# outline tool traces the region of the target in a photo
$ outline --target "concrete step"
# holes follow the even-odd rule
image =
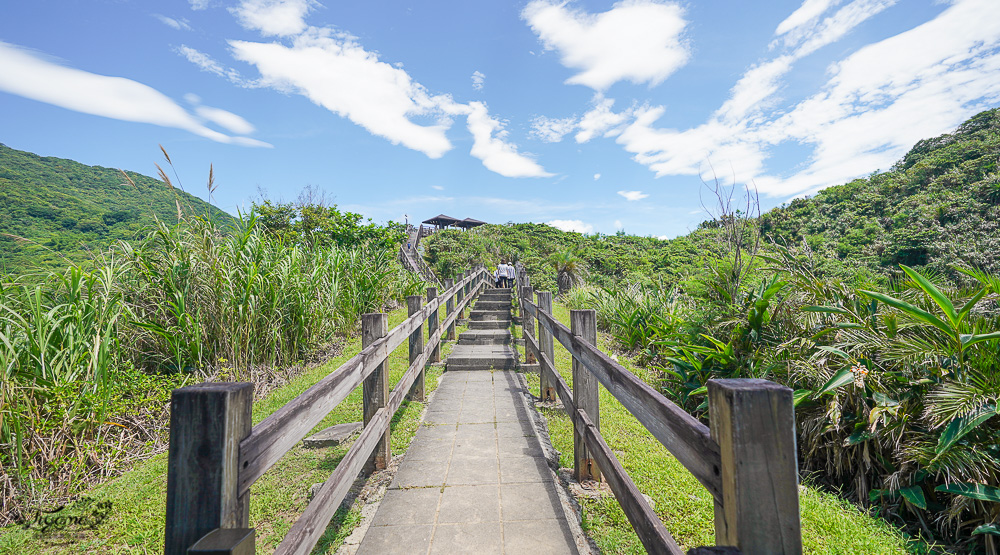
[[[461,345],[477,345],[500,344],[510,344],[511,340],[510,333],[506,330],[496,329],[498,330],[470,330],[459,334],[459,339],[458,343]]]
[[[511,315],[509,310],[505,311],[501,310],[485,310],[473,309],[470,313],[470,320],[474,321],[511,320]]]
[[[457,345],[446,361],[446,370],[469,370],[512,369],[516,368],[518,363],[517,352],[508,345]]]
[[[512,321],[508,320],[470,320],[468,323],[468,329],[473,330],[491,330],[506,329],[510,327]]]
[[[512,302],[508,299],[498,299],[484,298],[480,297],[475,304],[480,305],[494,305],[498,308],[509,308],[512,306]]]

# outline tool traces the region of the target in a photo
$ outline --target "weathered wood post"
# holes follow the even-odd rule
[[[428,318],[428,337],[432,336],[438,329],[439,319],[439,308],[431,312]],[[430,345],[432,351],[429,360],[432,363],[437,363],[441,361],[440,352],[440,340]],[[437,287],[429,287],[426,291],[427,303],[429,304],[437,298]]]
[[[446,317],[450,317],[455,308],[455,295],[449,295],[446,301]],[[455,325],[453,320],[452,323],[447,327],[446,338],[449,341],[456,341]],[[446,278],[444,281],[445,290],[450,291],[454,285],[454,279],[450,278]]]
[[[457,291],[457,298],[458,308],[459,312],[456,320],[464,320],[464,309],[462,303],[465,297],[465,290],[464,286],[460,285]],[[459,274],[457,278],[456,278],[459,283],[464,279],[464,274]]]
[[[526,364],[532,364],[537,362],[536,355],[530,344],[526,339],[529,335],[537,342],[537,335],[534,320],[530,313],[525,308],[525,303],[530,302],[532,295],[532,287],[523,285],[520,289],[520,295],[522,335],[525,339],[525,360]]]
[[[363,422],[366,427],[380,408],[385,407],[389,393],[389,384],[386,360],[382,360],[372,373],[365,380],[363,384]],[[362,315],[362,347],[366,348],[388,334],[388,316],[383,313],[370,313]],[[375,469],[380,470],[385,469],[391,461],[390,433],[388,427],[374,452],[373,459]]]
[[[539,359],[543,353],[554,365],[554,342],[553,335],[539,322],[537,339],[540,353]],[[544,363],[540,367],[540,399],[543,401],[552,401],[556,400],[554,377],[547,374]],[[552,314],[552,292],[537,292],[537,304],[538,310],[550,315]]]
[[[238,496],[239,442],[250,434],[252,426],[251,412],[254,387],[252,383],[203,383],[173,390],[171,397],[165,535],[164,552],[168,555],[183,555],[201,538],[215,529],[249,529],[249,493]],[[252,532],[249,537],[252,546]]]
[[[408,345],[409,357],[409,363],[412,365],[423,351],[424,346],[423,323],[421,323],[409,337]],[[425,370],[421,368],[409,395],[410,399],[421,402],[425,401]],[[408,316],[412,316],[421,310],[422,298],[420,295],[407,296]]]
[[[736,547],[744,553],[802,554],[802,548],[797,475],[797,459],[793,396],[790,388],[762,379],[717,379],[708,382],[711,437],[720,444],[723,503],[715,503],[716,544]]]
[[[599,388],[599,381],[575,355],[572,360],[573,392],[573,399],[577,409],[585,412],[596,428],[600,431]],[[583,437],[578,431],[574,430],[574,475],[579,482],[588,479],[601,481],[601,472],[586,446]],[[596,345],[596,311],[592,309],[586,310],[571,310],[570,319],[572,334],[588,344]]]

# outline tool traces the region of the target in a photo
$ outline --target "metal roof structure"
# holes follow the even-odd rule
[[[486,225],[486,222],[470,218],[467,218],[454,224],[457,227],[468,229],[482,225]]]
[[[442,228],[456,224],[462,220],[441,214],[429,219],[423,221],[422,223],[436,226]]]

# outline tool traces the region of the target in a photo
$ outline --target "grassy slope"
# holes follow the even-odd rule
[[[0,529],[0,553],[74,553],[99,551],[106,553],[161,552],[163,544],[167,461],[164,453],[140,464],[132,471],[91,491],[87,496],[96,501],[111,501],[114,511],[95,531],[40,535],[36,530],[27,531],[14,527]],[[305,449],[300,446],[293,449],[251,487],[251,525],[256,527],[258,552],[272,552],[307,505],[307,496],[311,485],[325,480],[346,453],[352,442],[330,449]],[[349,341],[341,355],[307,372],[255,404],[252,415],[255,424],[307,389],[361,350],[360,336]],[[404,452],[416,431],[425,403],[404,403],[392,422],[392,448],[394,455]],[[339,511],[314,553],[332,553],[360,520],[356,509],[349,512]],[[360,386],[318,425],[314,431],[339,423],[360,421],[362,417],[361,392]],[[389,355],[390,385],[395,386],[407,367],[407,352],[404,345]],[[440,369],[427,369],[427,393],[436,388]],[[405,309],[390,312],[389,321],[390,330],[406,318]],[[444,344],[442,357],[450,351],[452,344]]]
[[[607,442],[642,492],[653,498],[656,512],[676,540],[685,548],[714,544],[714,516],[712,498],[694,477],[605,389],[601,387],[601,430]],[[800,498],[805,553],[828,554],[879,554],[904,553],[906,540],[893,528],[882,520],[860,512],[856,507],[834,495],[803,486]],[[584,500],[584,525],[604,553],[644,553],[642,546],[617,502],[611,496],[597,500]],[[570,421],[561,410],[543,409],[555,448],[561,452],[561,467],[572,467],[573,441]],[[555,362],[566,381],[572,387],[571,356],[560,344],[556,341]],[[562,322],[569,326],[569,310],[561,304],[554,304],[554,314]],[[624,366],[644,379],[643,369],[632,367],[627,360],[621,360]],[[528,374],[529,386],[537,393],[538,375]],[[603,335],[599,337],[599,347],[609,353],[609,343]]]
[[[0,224],[0,273],[22,274],[40,268],[65,268],[64,256],[74,263],[80,263],[105,250],[114,241],[131,239],[157,218],[165,223],[176,222],[177,212],[175,200],[191,213],[229,219],[229,214],[194,196],[179,190],[172,191],[161,181],[132,172],[128,172],[136,187],[129,185],[117,169],[86,165],[67,159],[44,157],[0,145],[0,210],[5,215]],[[32,242],[19,242],[2,234],[10,234],[25,238]]]

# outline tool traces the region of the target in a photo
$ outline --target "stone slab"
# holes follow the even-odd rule
[[[307,438],[303,439],[303,446],[309,448],[320,448],[337,446],[345,440],[361,430],[363,425],[361,421],[349,423],[338,424],[325,429]]]

